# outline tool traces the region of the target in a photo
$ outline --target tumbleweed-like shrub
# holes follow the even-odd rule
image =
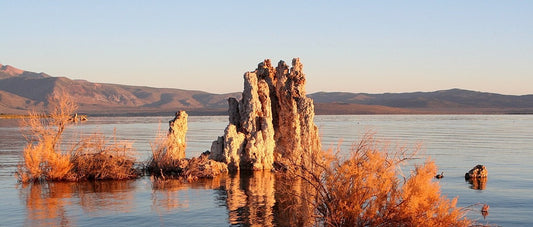
[[[21,128],[28,143],[22,153],[22,160],[18,167],[15,175],[21,182],[44,181],[69,181],[115,179],[123,179],[136,178],[139,174],[134,168],[135,160],[131,154],[133,148],[126,142],[113,140],[112,143],[106,141],[103,135],[97,134],[83,138],[65,151],[61,149],[67,146],[62,141],[63,133],[68,125],[72,123],[72,117],[78,107],[68,94],[59,94],[55,93],[48,99],[51,110],[49,114],[39,114],[31,111],[29,116],[22,121]]]
[[[308,160],[302,164],[288,169],[285,175],[300,180],[301,184],[292,188],[285,188],[285,193],[291,195],[284,198],[299,197],[290,207],[295,208],[292,212],[296,214],[305,207],[312,208],[313,212],[306,212],[305,216],[310,216],[313,220],[314,225],[335,226],[468,226],[471,222],[464,217],[465,211],[456,206],[456,199],[448,199],[440,193],[440,185],[433,180],[438,168],[429,158],[425,163],[416,166],[409,176],[403,176],[400,167],[413,157],[415,153],[402,149],[395,151],[389,151],[386,146],[382,146],[373,138],[372,134],[366,134],[360,142],[353,145],[349,158],[343,159],[331,152],[317,152],[312,160]]]

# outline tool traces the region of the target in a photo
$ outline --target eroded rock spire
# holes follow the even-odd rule
[[[300,164],[307,158],[312,158],[312,154],[321,150],[318,130],[314,122],[314,108],[312,100],[305,95],[305,75],[302,71],[303,67],[298,58],[294,58],[290,70],[283,60],[279,62],[277,68],[273,68],[269,59],[258,64],[258,68],[252,72],[244,73],[244,87],[241,100],[237,101],[234,97],[228,100],[229,108],[229,123],[225,130],[224,136],[220,137],[212,143],[210,158],[228,164],[228,168],[234,170],[251,170],[272,169],[275,162],[281,165],[289,160],[295,164]]]
[[[168,154],[173,160],[177,160],[185,158],[186,142],[186,134],[188,129],[187,122],[188,114],[184,111],[180,111],[176,113],[174,120],[169,121],[169,131],[167,137],[169,141],[168,146]]]

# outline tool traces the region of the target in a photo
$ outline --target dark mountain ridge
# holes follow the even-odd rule
[[[0,65],[0,113],[7,114],[23,114],[31,110],[44,111],[47,106],[47,97],[55,92],[65,92],[73,96],[78,103],[80,112],[95,115],[141,115],[170,114],[179,110],[186,110],[194,114],[226,114],[227,108],[227,98],[232,97],[240,97],[240,93],[215,94],[201,91],[166,88],[160,88],[100,83],[94,83],[84,80],[74,80],[64,77],[52,77],[44,73],[35,73],[22,70],[6,65]],[[520,113],[533,113],[533,95],[516,96],[456,89],[431,92],[392,93],[377,94],[338,92],[319,92],[308,95],[315,101],[316,110],[317,114],[435,114],[462,113],[491,114]]]

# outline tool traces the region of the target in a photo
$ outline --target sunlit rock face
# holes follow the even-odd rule
[[[481,165],[477,165],[464,175],[466,180],[471,179],[481,178],[485,178],[488,176],[488,172],[485,166]]]
[[[481,165],[477,165],[473,168],[469,171],[470,172],[465,173],[465,180],[471,184],[471,188],[477,190],[485,190],[487,181],[488,172],[485,166]]]
[[[303,67],[298,58],[292,59],[292,66],[290,71],[284,62],[279,62],[276,68],[276,95],[278,100],[277,119],[278,123],[275,128],[276,134],[275,138],[276,142],[275,152],[277,156],[276,161],[281,164],[286,163],[288,159],[292,160],[293,164],[299,165],[311,159],[312,155],[320,151],[321,147],[317,126],[314,123],[314,110],[313,99],[306,97],[305,86],[306,79],[303,71]]]
[[[244,89],[242,95],[242,99],[238,101],[233,98],[228,99],[229,109],[229,124],[226,129],[224,135],[212,143],[210,158],[221,162],[225,162],[231,170],[253,170],[272,169],[275,162],[282,165],[289,158],[299,164],[314,151],[320,151],[320,144],[317,127],[314,123],[314,108],[312,100],[305,95],[305,76],[302,70],[303,66],[298,58],[294,58],[290,69],[282,60],[274,70],[269,59],[260,63],[255,71],[244,73]]]
[[[184,111],[179,111],[173,120],[169,121],[169,127],[168,138],[169,142],[168,153],[171,156],[172,160],[177,160],[185,158],[186,140],[186,134],[188,129],[187,122],[188,114]]]

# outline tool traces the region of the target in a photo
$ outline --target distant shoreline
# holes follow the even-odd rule
[[[0,113],[0,119],[23,119],[31,117],[29,116],[31,115],[23,114],[8,114]],[[42,116],[43,118],[46,116]]]
[[[492,113],[460,112],[462,113],[456,112],[443,113],[439,112],[411,112],[409,113],[316,113],[317,116],[347,115],[533,115],[533,112],[526,112]],[[108,114],[84,114],[84,116],[93,117],[156,117],[173,116],[174,113],[127,113],[123,114],[117,113],[112,113]],[[23,119],[31,117],[30,115],[24,114],[6,114],[0,113],[0,119]],[[191,113],[190,116],[227,116],[227,113],[213,113],[209,112],[205,113],[198,112],[194,113]],[[42,118],[46,118],[49,116],[41,115]]]
[[[32,117],[31,115],[27,114],[10,114],[0,113],[0,119],[24,119]],[[88,115],[86,114],[76,114],[75,117],[80,118],[84,118],[86,119]],[[49,115],[41,114],[40,114],[35,115],[38,116],[40,118],[47,118],[51,117]]]

